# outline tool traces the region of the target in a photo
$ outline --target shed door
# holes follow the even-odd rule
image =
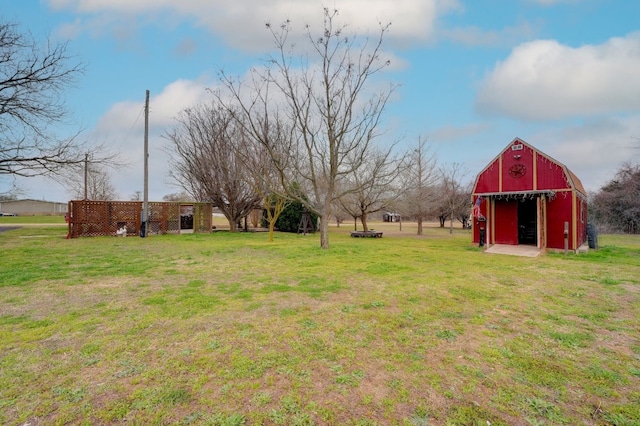
[[[518,245],[518,201],[511,201],[497,200],[495,203],[495,243],[500,244]]]

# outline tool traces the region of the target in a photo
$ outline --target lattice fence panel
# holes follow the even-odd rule
[[[180,233],[180,207],[179,203],[168,203],[164,205],[166,220],[166,233]]]
[[[123,226],[127,226],[127,235],[137,235],[139,231],[139,225],[141,221],[141,202],[129,202],[107,201],[109,214],[106,219],[108,223],[108,233],[105,235],[115,235],[116,231]]]
[[[149,208],[150,212],[149,217],[149,234],[155,234],[180,233],[180,217],[179,213],[180,207],[180,203],[176,202],[149,202]]]
[[[69,237],[90,236],[96,236],[114,234],[117,228],[117,223],[111,224],[111,219],[115,216],[117,221],[119,216],[125,219],[128,215],[124,213],[114,213],[110,203],[106,201],[71,201],[69,204]]]
[[[116,231],[125,224],[127,228],[127,235],[133,236],[139,233],[142,211],[142,202],[112,201],[87,201],[82,200],[69,202],[69,230],[68,237],[116,235]],[[149,202],[148,235],[154,234],[181,233],[180,202]],[[194,232],[211,232],[212,226],[212,205],[205,203],[193,203],[194,215]]]
[[[194,207],[194,232],[198,233],[211,232],[212,228],[212,204],[195,204]]]

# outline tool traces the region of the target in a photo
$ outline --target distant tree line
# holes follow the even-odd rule
[[[640,233],[640,164],[625,163],[619,167],[613,179],[603,186],[596,194],[592,195],[590,205],[590,215],[595,223],[604,231],[636,234]]]

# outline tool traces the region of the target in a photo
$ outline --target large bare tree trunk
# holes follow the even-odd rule
[[[455,212],[451,211],[450,216],[450,224],[449,233],[452,234],[453,234],[453,229],[454,213]]]
[[[275,222],[276,221],[270,221],[268,224],[268,231],[269,235],[268,240],[269,242],[273,242],[274,240]]]
[[[326,197],[324,203],[322,210],[322,214],[319,215],[320,227],[320,245],[322,249],[329,249],[329,234],[328,236],[329,228],[329,219],[331,210],[331,206],[332,200],[328,197]]]
[[[329,246],[328,225],[328,221],[322,218],[320,218],[320,244],[321,248],[325,249],[329,249],[330,245]]]
[[[274,242],[274,235],[275,225],[277,221],[287,204],[287,199],[283,197],[274,194],[273,197],[265,197],[263,202],[265,206],[267,214],[267,218],[269,233],[268,242]]]
[[[368,229],[367,220],[367,216],[366,212],[363,212],[361,216],[361,222],[363,226],[363,231],[366,232],[370,229]]]

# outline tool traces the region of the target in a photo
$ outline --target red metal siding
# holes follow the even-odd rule
[[[492,164],[483,171],[478,177],[476,184],[475,191],[473,192],[480,193],[493,193],[499,191],[499,169],[498,162],[496,159]]]
[[[555,162],[550,160],[543,155],[537,155],[537,190],[549,190],[570,189],[570,186],[564,168]]]
[[[534,174],[533,161],[534,152],[531,148],[515,141],[502,155],[502,192],[521,192],[533,190],[533,178]],[[513,149],[519,147],[521,149]]]
[[[572,204],[572,197],[571,192],[563,192],[557,194],[555,199],[547,203],[547,247],[555,249],[564,249],[564,225],[565,221],[569,223],[569,248],[571,248],[572,234],[571,218]]]
[[[517,202],[512,202],[497,200],[495,203],[495,243],[500,244],[509,244],[513,245],[518,244],[518,217]]]

